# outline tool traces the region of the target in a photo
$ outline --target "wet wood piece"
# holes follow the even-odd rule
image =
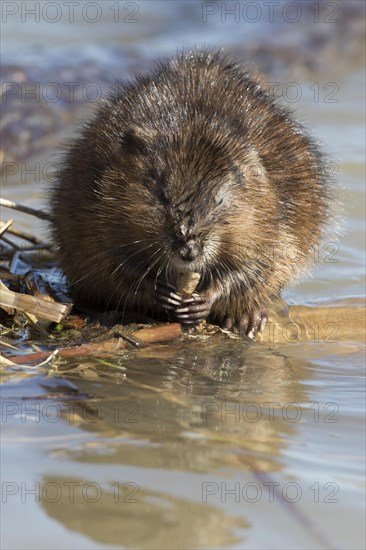
[[[77,347],[65,348],[58,349],[58,356],[66,359],[83,357],[88,356],[99,356],[108,353],[115,353],[123,349],[127,349],[129,346],[128,342],[124,341],[120,338],[112,338],[102,342],[82,345]],[[170,341],[179,338],[182,333],[180,323],[169,323],[167,324],[154,326],[137,330],[130,334],[131,337],[147,344]],[[32,364],[44,361],[50,356],[50,352],[38,352],[19,356],[11,355],[11,360],[17,364]]]
[[[9,208],[17,210],[21,212],[29,214],[45,220],[51,220],[51,219],[50,215],[45,212],[41,210],[34,209],[30,207],[23,205],[15,203],[12,201],[2,198],[0,198],[0,206]]]
[[[2,283],[0,290],[0,306],[6,308],[10,308],[35,315],[38,318],[56,322],[59,322],[71,312],[72,304],[60,304],[32,296],[11,291],[4,285]]]
[[[11,219],[6,222],[0,222],[0,237],[7,231],[8,231],[11,226],[14,222],[15,221]]]
[[[179,280],[177,284],[177,293],[184,299],[190,298],[198,285],[200,278],[200,274],[195,272],[181,272]]]

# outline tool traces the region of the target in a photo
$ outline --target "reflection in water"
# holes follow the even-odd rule
[[[233,517],[208,504],[196,503],[161,492],[150,491],[140,486],[136,487],[121,480],[105,486],[97,485],[94,480],[75,478],[58,477],[42,479],[43,488],[41,503],[48,515],[60,522],[67,528],[85,535],[102,544],[111,544],[129,548],[171,549],[190,548],[213,548],[233,545],[244,539],[236,534],[234,530],[247,528],[248,524],[241,517]]]
[[[65,405],[64,418],[84,430],[112,438],[109,442],[114,454],[90,453],[90,459],[105,462],[130,464],[149,467],[160,467],[201,472],[210,471],[227,466],[255,470],[272,470],[281,467],[276,459],[284,440],[296,429],[296,405],[307,400],[302,385],[298,383],[304,374],[302,368],[293,367],[287,358],[270,350],[248,345],[239,341],[227,342],[220,339],[216,342],[195,342],[194,347],[188,343],[180,345],[177,349],[163,349],[159,358],[159,350],[142,350],[120,363],[127,367],[127,377],[120,386],[107,385],[100,397],[100,389],[91,387],[89,382],[79,379],[74,381],[83,393],[97,393],[95,399]],[[157,444],[142,454],[140,444],[126,443],[125,438],[144,439]],[[74,459],[88,460],[90,449],[71,450]]]
[[[51,458],[61,460],[68,460],[83,466],[115,467],[119,473],[116,479],[103,487],[98,477],[99,497],[93,492],[96,480],[74,479],[67,477],[44,477],[43,483],[53,483],[62,488],[60,500],[42,498],[42,504],[49,515],[70,529],[83,533],[99,542],[145,548],[186,548],[227,546],[243,540],[243,535],[237,538],[235,529],[245,529],[250,523],[240,506],[240,517],[207,502],[196,502],[193,494],[186,500],[176,496],[174,487],[170,492],[153,491],[140,482],[136,483],[136,492],[131,495],[129,486],[120,493],[126,482],[126,469],[135,468],[135,480],[139,471],[149,471],[153,479],[155,471],[200,473],[198,498],[202,497],[202,481],[207,473],[213,476],[232,471],[250,473],[262,481],[272,482],[265,472],[281,471],[281,452],[296,432],[293,403],[303,403],[306,399],[301,380],[304,376],[304,368],[300,365],[293,366],[290,360],[276,351],[238,341],[228,342],[220,338],[215,341],[196,341],[194,346],[187,342],[173,347],[164,346],[138,351],[121,360],[119,364],[127,367],[127,377],[120,376],[119,384],[86,380],[69,370],[68,374],[82,395],[89,395],[89,399],[62,403],[62,420],[93,436],[87,442],[52,449]],[[90,493],[98,499],[94,505],[82,491],[91,482]],[[113,371],[102,366],[101,373],[106,377],[111,374],[113,382],[117,380]],[[70,505],[68,501],[70,483],[75,490],[75,502]],[[128,494],[139,501],[132,504]],[[287,410],[288,420],[282,413]]]
[[[32,478],[43,483],[40,500],[43,511],[61,526],[97,544],[147,548],[182,548],[244,546],[261,523],[261,517],[270,514],[275,524],[286,522],[287,529],[277,536],[287,548],[333,548],[329,520],[329,504],[314,504],[312,488],[340,479],[332,474],[310,476],[302,460],[312,458],[310,473],[320,459],[313,452],[320,448],[319,437],[325,441],[325,448],[337,457],[340,435],[347,429],[352,437],[354,417],[350,417],[349,428],[345,428],[347,414],[341,417],[342,425],[317,423],[309,388],[313,388],[321,369],[297,357],[311,354],[310,344],[282,347],[248,343],[238,340],[230,342],[217,338],[210,341],[187,342],[124,353],[117,366],[127,368],[123,370],[98,362],[95,370],[80,365],[60,365],[55,377],[34,376],[14,374],[5,386],[5,406],[20,402],[18,412],[24,407],[19,397],[28,395],[26,407],[35,417],[33,423],[9,414],[15,423],[6,433],[22,448],[39,447],[41,462]],[[302,501],[288,504],[281,489],[290,481],[303,491]],[[262,489],[262,498],[255,504],[242,498],[246,483]],[[356,464],[355,448],[349,445],[348,470],[343,470],[343,476],[354,476]],[[279,487],[272,505],[268,501],[268,486],[273,483]],[[314,348],[314,357],[327,365],[327,355]],[[240,499],[232,494],[234,485],[240,485]],[[342,496],[340,512],[348,507]],[[204,499],[204,483],[209,483],[207,491],[208,498]],[[225,500],[222,491],[223,482],[225,491],[232,491]],[[30,425],[35,429],[34,437],[29,437]],[[31,454],[31,465],[39,461]],[[38,406],[43,414],[31,412]],[[294,466],[296,474],[288,474]],[[329,488],[338,489],[335,482]]]
[[[229,491],[239,482],[241,492],[246,483],[262,488],[264,500],[268,485],[283,483],[275,495],[276,507],[269,505],[270,513],[284,516],[292,527],[286,531],[286,537],[296,536],[296,528],[311,538],[309,547],[334,548],[316,518],[311,518],[301,502],[288,503],[281,492],[284,484],[297,479],[286,475],[286,449],[298,441],[301,449],[301,430],[304,422],[310,424],[310,432],[315,438],[321,425],[314,424],[314,411],[307,390],[315,373],[306,362],[295,357],[290,346],[283,348],[217,339],[189,342],[124,353],[118,364],[128,370],[124,374],[100,362],[95,371],[66,365],[68,381],[42,379],[41,383],[48,398],[52,400],[52,390],[59,399],[63,392],[73,397],[56,401],[63,425],[80,434],[79,440],[55,442],[48,450],[49,459],[71,471],[71,476],[48,473],[40,478],[46,488],[41,493],[41,503],[45,512],[64,526],[99,543],[146,548],[176,548],[221,547],[239,544],[243,547],[247,530],[253,526],[252,505],[243,502],[243,492],[237,501],[230,493],[226,502],[222,495],[222,482]],[[319,477],[307,482],[299,477],[303,492],[319,482]],[[259,520],[258,514],[269,512],[264,508],[256,508],[255,523]],[[204,500],[204,485],[208,481],[208,498]],[[184,493],[185,478],[190,488]]]

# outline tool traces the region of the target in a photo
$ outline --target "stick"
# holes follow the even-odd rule
[[[21,231],[17,229],[13,228],[11,228],[7,231],[11,234],[28,241],[34,244],[43,245],[45,248],[50,247],[50,243],[45,242],[40,239],[34,235],[27,232]]]
[[[14,220],[11,219],[6,222],[7,223],[0,222],[0,237],[7,231],[12,224],[13,224]]]
[[[195,272],[183,272],[180,274],[180,278],[177,285],[177,292],[185,299],[190,298],[198,285],[200,278],[200,274]]]
[[[41,219],[43,219],[49,221],[51,220],[51,216],[45,212],[41,210],[37,210],[27,206],[18,204],[3,198],[0,198],[0,206],[2,206],[20,211],[37,217]]]
[[[76,358],[86,356],[97,356],[106,353],[114,353],[119,350],[128,348],[128,343],[118,338],[112,338],[100,343],[86,344],[78,347],[62,348],[58,349],[58,356],[65,358]],[[144,328],[133,332],[130,336],[139,340],[145,343],[155,343],[167,341],[179,338],[181,335],[181,327],[179,323],[170,323],[168,324],[155,326],[150,328]],[[47,359],[51,352],[38,352],[25,355],[17,356],[11,356],[11,360],[17,364],[25,364],[38,363]]]
[[[0,305],[5,308],[13,308],[24,312],[33,314],[38,318],[45,319],[50,321],[59,322],[71,311],[72,304],[60,304],[31,296],[11,291],[4,285],[2,285],[0,295]]]

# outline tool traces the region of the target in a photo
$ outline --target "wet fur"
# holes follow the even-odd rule
[[[137,77],[133,83],[118,86],[116,93],[103,104],[68,150],[59,178],[51,193],[54,237],[59,246],[61,263],[76,298],[111,309],[123,309],[145,312],[158,319],[166,319],[166,312],[155,300],[155,284],[158,277],[176,285],[177,274],[182,268],[174,259],[188,237],[180,232],[184,224],[200,250],[200,256],[190,269],[203,273],[198,291],[214,297],[209,319],[221,323],[229,316],[237,323],[244,312],[251,312],[267,303],[272,294],[278,294],[284,286],[306,270],[311,258],[311,248],[318,243],[327,222],[331,196],[321,155],[316,145],[288,111],[278,106],[255,79],[219,53],[194,51],[158,65],[151,74]]]

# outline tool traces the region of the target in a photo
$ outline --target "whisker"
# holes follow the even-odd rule
[[[152,258],[162,250],[160,247],[159,249],[155,250],[153,254],[149,257],[149,265],[143,274],[140,278],[133,282],[124,298],[125,302],[124,313],[128,304],[131,299],[131,302],[136,304],[137,300],[136,299],[139,288],[143,280],[154,267],[161,259],[162,255],[159,255],[151,264],[150,262]],[[146,259],[140,263],[137,267],[143,263],[146,263]],[[119,304],[120,306],[121,301],[120,299]],[[133,294],[133,299],[132,297]]]
[[[132,258],[151,247],[156,243],[152,243],[142,248],[140,248],[131,255],[128,256],[124,261],[117,265],[117,266],[110,276],[112,277],[115,273],[123,267],[125,263],[130,261],[131,259]],[[135,267],[138,267],[143,263],[143,259],[138,266]]]

